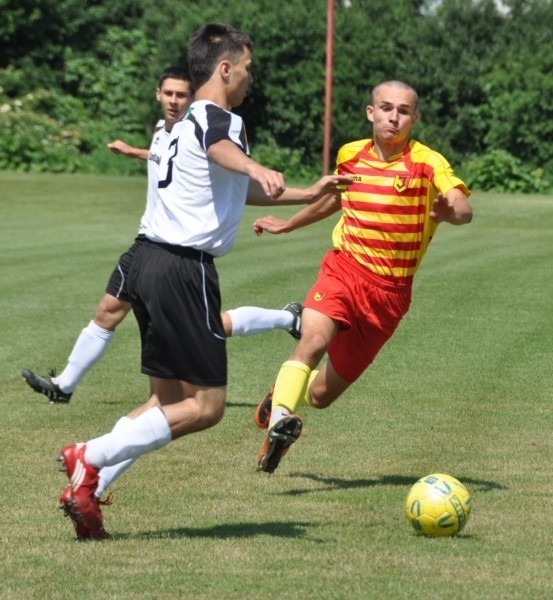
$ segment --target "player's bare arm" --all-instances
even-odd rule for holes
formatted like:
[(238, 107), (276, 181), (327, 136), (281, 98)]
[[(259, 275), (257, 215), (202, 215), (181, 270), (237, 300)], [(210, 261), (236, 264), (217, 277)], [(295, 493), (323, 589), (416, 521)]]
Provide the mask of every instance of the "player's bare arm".
[(287, 219), (283, 219), (269, 215), (255, 220), (253, 225), (256, 235), (260, 235), (265, 231), (274, 234), (287, 233), (306, 226), (324, 219), (340, 211), (341, 209), (341, 203), (340, 192), (327, 194), (314, 203), (308, 205)]
[(257, 181), (251, 181), (248, 189), (247, 200), (247, 205), (264, 206), (268, 206), (276, 204), (287, 205), (310, 204), (316, 202), (323, 197), (329, 194), (339, 193), (340, 187), (353, 183), (353, 177), (344, 175), (327, 175), (322, 177), (314, 184), (306, 188), (299, 188), (287, 187), (281, 195), (275, 199), (268, 197)]
[(432, 220), (438, 223), (445, 222), (455, 225), (461, 225), (471, 222), (473, 213), (469, 200), (462, 190), (454, 187), (445, 194), (438, 194), (433, 203), (430, 213)]
[(145, 148), (140, 148), (134, 147), (120, 140), (116, 140), (106, 145), (114, 154), (120, 154), (132, 158), (136, 158), (142, 160), (147, 161), (149, 156), (149, 150)]
[(211, 145), (207, 151), (207, 158), (221, 167), (246, 175), (252, 180), (257, 181), (261, 186), (266, 195), (274, 199), (281, 195), (285, 188), (284, 177), (281, 173), (266, 168), (250, 158), (230, 140), (221, 140)]

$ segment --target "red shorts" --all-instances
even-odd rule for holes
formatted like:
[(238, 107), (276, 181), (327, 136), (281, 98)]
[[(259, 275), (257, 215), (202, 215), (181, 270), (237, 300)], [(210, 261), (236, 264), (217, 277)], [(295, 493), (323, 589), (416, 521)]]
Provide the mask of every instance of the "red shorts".
[(333, 319), (341, 324), (341, 329), (327, 349), (328, 357), (337, 375), (348, 382), (354, 382), (373, 361), (380, 350), (393, 334), (402, 318), (408, 311), (411, 300), (411, 286), (398, 286), (374, 275), (356, 261), (339, 251), (331, 249), (323, 259), (317, 280), (308, 293), (303, 307), (315, 310)]

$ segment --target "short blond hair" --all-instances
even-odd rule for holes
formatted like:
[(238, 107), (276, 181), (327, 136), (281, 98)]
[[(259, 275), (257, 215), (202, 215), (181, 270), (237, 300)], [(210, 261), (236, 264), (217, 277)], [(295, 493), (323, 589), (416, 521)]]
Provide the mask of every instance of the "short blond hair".
[(401, 80), (387, 80), (379, 83), (371, 90), (370, 100), (372, 105), (374, 105), (375, 99), (375, 95), (379, 88), (385, 86), (393, 87), (401, 89), (410, 91), (413, 93), (415, 100), (415, 111), (418, 111), (418, 107), (419, 101), (417, 92), (412, 86)]

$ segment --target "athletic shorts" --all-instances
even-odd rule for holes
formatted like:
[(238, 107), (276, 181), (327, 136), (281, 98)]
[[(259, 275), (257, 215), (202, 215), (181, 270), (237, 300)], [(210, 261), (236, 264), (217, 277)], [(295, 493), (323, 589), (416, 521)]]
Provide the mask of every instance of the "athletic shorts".
[(411, 286), (398, 287), (371, 274), (368, 270), (351, 258), (336, 250), (330, 250), (323, 259), (317, 280), (308, 293), (304, 303), (304, 308), (310, 308), (326, 315), (341, 324), (340, 330), (327, 349), (328, 358), (337, 375), (346, 381), (353, 382), (361, 375), (372, 362), (380, 350), (393, 334), (402, 318), (408, 311), (411, 300)]
[(134, 256), (139, 246), (146, 238), (144, 235), (140, 235), (135, 238), (133, 245), (124, 253), (120, 256), (119, 260), (110, 277), (106, 290), (107, 293), (124, 302), (130, 302), (128, 292), (128, 279), (130, 267)]
[(129, 276), (129, 296), (140, 330), (142, 346), (142, 372), (148, 375), (161, 378), (182, 380), (195, 385), (210, 387), (226, 386), (227, 380), (226, 339), (220, 314), (221, 304), (218, 275), (211, 255), (194, 249), (152, 242), (146, 239), (139, 246), (132, 261)]

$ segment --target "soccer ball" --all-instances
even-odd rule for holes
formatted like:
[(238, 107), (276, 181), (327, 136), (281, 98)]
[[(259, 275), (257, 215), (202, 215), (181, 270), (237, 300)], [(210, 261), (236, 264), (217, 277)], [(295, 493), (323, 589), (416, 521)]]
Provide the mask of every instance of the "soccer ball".
[(450, 475), (438, 473), (429, 475), (418, 480), (410, 490), (405, 503), (405, 515), (417, 533), (431, 537), (439, 537), (454, 536), (464, 528), (469, 519), (472, 503), (471, 496), (462, 483)]

